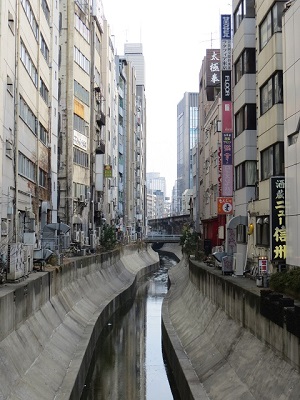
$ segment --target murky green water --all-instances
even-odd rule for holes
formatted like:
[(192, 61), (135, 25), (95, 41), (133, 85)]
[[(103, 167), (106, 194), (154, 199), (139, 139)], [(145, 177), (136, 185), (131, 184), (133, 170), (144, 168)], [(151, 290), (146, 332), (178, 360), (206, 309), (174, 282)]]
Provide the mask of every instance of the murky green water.
[(134, 300), (131, 304), (127, 304), (113, 316), (101, 335), (98, 342), (84, 391), (81, 400), (169, 400), (178, 399), (175, 388), (170, 388), (167, 368), (163, 360), (161, 338), (161, 308), (163, 299), (167, 291), (167, 270), (177, 263), (164, 255), (161, 259), (161, 266), (159, 270), (146, 278), (140, 283)]

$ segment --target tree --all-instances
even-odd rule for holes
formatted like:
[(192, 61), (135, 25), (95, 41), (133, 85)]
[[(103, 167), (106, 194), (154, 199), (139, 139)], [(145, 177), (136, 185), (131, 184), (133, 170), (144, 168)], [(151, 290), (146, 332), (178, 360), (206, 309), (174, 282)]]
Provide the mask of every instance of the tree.
[(116, 234), (115, 227), (111, 226), (112, 225), (104, 224), (101, 230), (100, 243), (105, 249), (106, 250), (112, 250), (115, 246), (117, 240), (116, 239)]
[(182, 253), (187, 255), (188, 256), (189, 256), (196, 253), (198, 240), (198, 235), (196, 232), (192, 231), (191, 230), (189, 226), (185, 226), (183, 229), (182, 235), (180, 238), (180, 244), (182, 248)]

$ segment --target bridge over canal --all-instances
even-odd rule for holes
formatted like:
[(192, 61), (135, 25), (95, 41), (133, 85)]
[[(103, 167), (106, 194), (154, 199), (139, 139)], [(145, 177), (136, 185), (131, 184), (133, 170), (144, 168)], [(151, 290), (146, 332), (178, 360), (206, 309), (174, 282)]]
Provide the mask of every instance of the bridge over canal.
[(179, 243), (181, 235), (177, 235), (159, 234), (148, 234), (144, 239), (145, 242), (148, 243)]

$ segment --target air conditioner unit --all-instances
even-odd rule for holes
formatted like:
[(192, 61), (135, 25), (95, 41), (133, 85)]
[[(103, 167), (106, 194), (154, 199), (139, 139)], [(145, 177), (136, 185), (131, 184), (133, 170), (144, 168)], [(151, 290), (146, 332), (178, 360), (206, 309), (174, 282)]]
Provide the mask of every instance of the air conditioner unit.
[(80, 231), (75, 231), (73, 235), (73, 241), (79, 243), (80, 241)]
[(86, 232), (82, 231), (80, 233), (80, 241), (81, 245), (84, 245), (85, 239), (85, 233)]
[(96, 212), (100, 212), (101, 210), (101, 202), (97, 202), (96, 201), (95, 206), (94, 208)]
[(84, 203), (86, 199), (85, 200), (85, 195), (84, 194), (80, 194), (79, 198), (79, 202), (82, 203)]
[(21, 243), (12, 243), (8, 245), (7, 262), (7, 280), (12, 281), (16, 280), (24, 276), (24, 255), (23, 244)]
[(24, 274), (27, 275), (33, 270), (33, 246), (31, 245), (24, 245)]
[(95, 231), (91, 234), (90, 235), (90, 245), (92, 249), (96, 247), (97, 246), (99, 242), (96, 234), (96, 231)]

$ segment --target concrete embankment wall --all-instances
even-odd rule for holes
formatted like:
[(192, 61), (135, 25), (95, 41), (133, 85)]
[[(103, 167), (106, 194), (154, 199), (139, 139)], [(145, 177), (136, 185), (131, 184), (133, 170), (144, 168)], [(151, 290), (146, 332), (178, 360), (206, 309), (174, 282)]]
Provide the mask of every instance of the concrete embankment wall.
[(32, 273), (23, 283), (5, 285), (0, 289), (0, 399), (26, 400), (79, 399), (97, 340), (103, 328), (111, 316), (117, 309), (134, 295), (137, 278), (159, 268), (159, 257), (150, 247), (141, 249), (133, 246), (124, 248), (121, 253), (117, 251), (105, 254), (87, 256), (81, 259), (73, 259), (66, 265), (54, 268), (49, 272)]
[(175, 377), (179, 391), (183, 399), (244, 400), (300, 399), (299, 353), (299, 339), (283, 328), (274, 323), (260, 314), (260, 292), (251, 281), (243, 277), (238, 278), (222, 276), (220, 272), (193, 261), (187, 266), (183, 260), (169, 271), (171, 286), (163, 303), (162, 316), (162, 337), (164, 352)]

